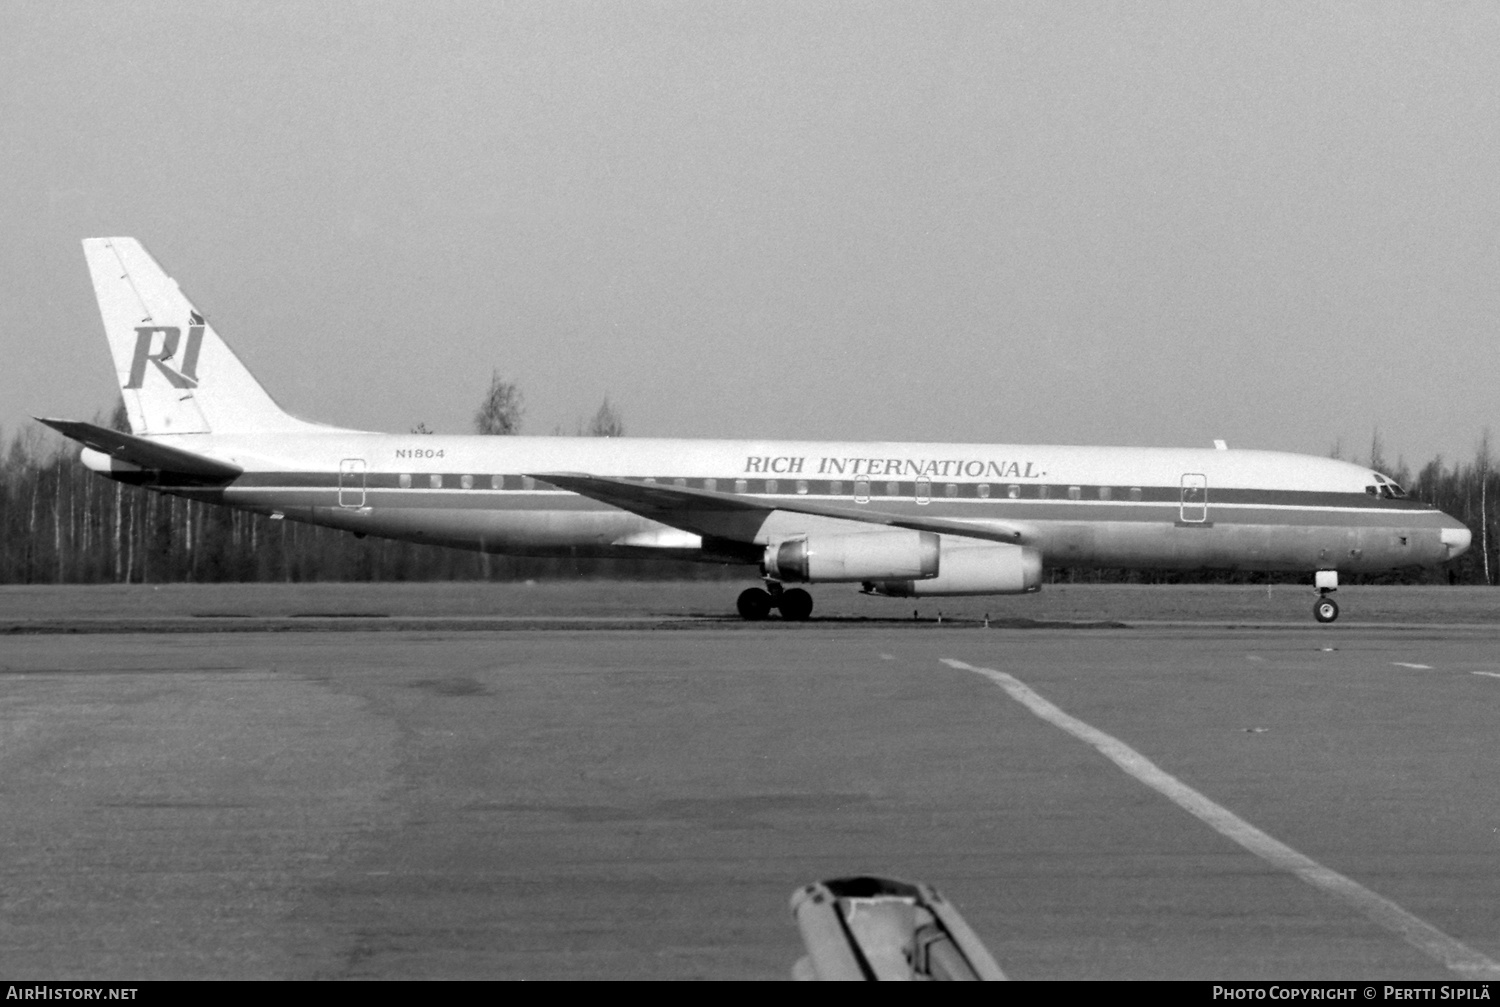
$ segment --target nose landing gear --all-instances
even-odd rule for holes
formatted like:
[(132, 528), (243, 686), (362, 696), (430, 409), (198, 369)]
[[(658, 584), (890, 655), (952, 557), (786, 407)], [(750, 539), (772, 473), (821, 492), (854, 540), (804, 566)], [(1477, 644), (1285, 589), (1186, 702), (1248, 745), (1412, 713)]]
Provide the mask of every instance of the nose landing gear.
[(1339, 605), (1329, 596), (1338, 589), (1338, 571), (1320, 570), (1315, 573), (1315, 587), (1319, 596), (1314, 608), (1314, 617), (1320, 623), (1333, 623), (1339, 616)]
[(759, 621), (765, 619), (772, 608), (779, 609), (782, 619), (790, 621), (803, 621), (809, 618), (813, 605), (813, 600), (808, 592), (799, 588), (784, 590), (778, 582), (767, 581), (768, 589), (752, 588), (742, 591), (737, 600), (737, 610), (746, 621)]

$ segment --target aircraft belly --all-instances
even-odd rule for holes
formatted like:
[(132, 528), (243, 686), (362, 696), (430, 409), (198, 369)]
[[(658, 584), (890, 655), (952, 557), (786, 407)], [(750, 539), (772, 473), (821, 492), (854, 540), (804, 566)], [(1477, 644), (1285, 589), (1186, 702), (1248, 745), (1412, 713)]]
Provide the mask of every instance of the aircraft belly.
[(1439, 563), (1446, 555), (1436, 528), (1348, 527), (1329, 525), (1204, 523), (1199, 525), (1135, 522), (1037, 522), (1036, 542), (1048, 567), (1091, 566), (1155, 569), (1232, 569), (1266, 571), (1337, 569), (1349, 572), (1374, 572)]
[(489, 552), (552, 555), (560, 553), (621, 556), (690, 555), (697, 551), (678, 547), (664, 548), (614, 544), (620, 539), (649, 540), (652, 534), (671, 530), (649, 519), (610, 508), (585, 510), (544, 508), (500, 509), (383, 506), (339, 507), (336, 495), (326, 491), (280, 490), (273, 493), (227, 493), (224, 501), (232, 506), (359, 534)]
[(421, 542), (426, 541), (494, 552), (581, 547), (598, 549), (625, 537), (661, 527), (646, 519), (620, 511), (488, 510), (441, 510), (429, 508), (370, 508), (366, 514), (351, 517), (335, 513), (338, 508), (329, 508), (329, 516), (346, 528), (362, 530), (369, 534)]

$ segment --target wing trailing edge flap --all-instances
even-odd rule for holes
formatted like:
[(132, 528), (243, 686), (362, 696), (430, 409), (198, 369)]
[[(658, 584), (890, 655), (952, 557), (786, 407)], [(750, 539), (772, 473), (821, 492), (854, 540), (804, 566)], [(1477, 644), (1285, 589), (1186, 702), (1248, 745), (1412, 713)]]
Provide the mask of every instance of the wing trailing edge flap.
[(235, 479), (244, 472), (240, 467), (188, 451), (159, 443), (148, 438), (128, 434), (91, 423), (38, 417), (38, 421), (86, 447), (144, 470), (162, 472), (206, 483), (222, 483)]
[(777, 511), (880, 526), (935, 532), (985, 541), (1021, 544), (1028, 538), (1025, 527), (992, 521), (974, 522), (948, 518), (904, 515), (878, 511), (867, 505), (851, 506), (799, 500), (764, 501), (728, 493), (578, 473), (530, 473), (534, 478), (589, 498), (701, 536), (750, 542), (769, 515)]

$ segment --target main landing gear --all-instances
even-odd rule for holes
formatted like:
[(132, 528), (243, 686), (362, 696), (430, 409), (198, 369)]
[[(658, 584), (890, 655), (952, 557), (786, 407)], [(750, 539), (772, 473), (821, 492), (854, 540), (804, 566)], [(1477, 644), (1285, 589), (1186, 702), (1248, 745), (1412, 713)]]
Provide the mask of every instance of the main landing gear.
[(748, 621), (757, 621), (765, 619), (772, 608), (779, 609), (782, 619), (790, 621), (804, 621), (809, 617), (813, 607), (813, 600), (808, 592), (799, 588), (784, 590), (779, 582), (767, 581), (767, 589), (750, 588), (741, 593), (737, 600), (737, 608), (740, 615)]
[(1315, 619), (1320, 623), (1333, 623), (1339, 616), (1339, 605), (1329, 596), (1338, 589), (1338, 572), (1324, 570), (1315, 572), (1315, 586), (1319, 596), (1314, 608)]

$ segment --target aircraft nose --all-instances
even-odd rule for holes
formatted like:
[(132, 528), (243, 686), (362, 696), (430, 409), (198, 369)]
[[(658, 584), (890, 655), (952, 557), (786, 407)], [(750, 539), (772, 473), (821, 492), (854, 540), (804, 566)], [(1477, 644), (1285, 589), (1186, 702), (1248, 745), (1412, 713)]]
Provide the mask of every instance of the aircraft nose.
[(1472, 539), (1472, 533), (1467, 527), (1460, 525), (1458, 526), (1444, 527), (1440, 534), (1441, 542), (1446, 546), (1449, 559), (1459, 556), (1470, 547)]

